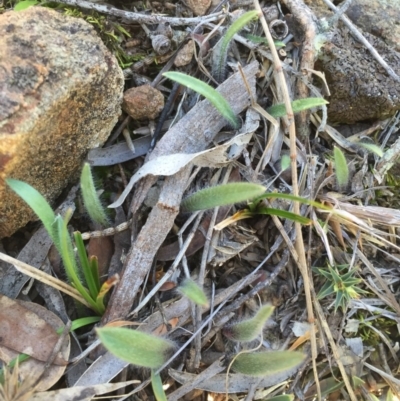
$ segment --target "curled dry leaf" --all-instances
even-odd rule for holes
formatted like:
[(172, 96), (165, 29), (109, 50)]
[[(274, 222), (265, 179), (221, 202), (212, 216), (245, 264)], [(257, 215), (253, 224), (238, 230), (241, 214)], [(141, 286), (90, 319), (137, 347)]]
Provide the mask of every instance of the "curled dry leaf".
[[(19, 365), (20, 378), (23, 379), (28, 377), (32, 379), (41, 375), (47, 360), (51, 355), (55, 346), (58, 342), (59, 336), (56, 332), (57, 329), (64, 327), (64, 323), (56, 315), (40, 305), (31, 302), (15, 301), (0, 294), (0, 339), (1, 337), (0, 349), (6, 364), (22, 352), (33, 357)], [(41, 378), (36, 390), (39, 391), (44, 391), (54, 385), (64, 373), (67, 363), (70, 351), (70, 341), (68, 336), (54, 362)]]

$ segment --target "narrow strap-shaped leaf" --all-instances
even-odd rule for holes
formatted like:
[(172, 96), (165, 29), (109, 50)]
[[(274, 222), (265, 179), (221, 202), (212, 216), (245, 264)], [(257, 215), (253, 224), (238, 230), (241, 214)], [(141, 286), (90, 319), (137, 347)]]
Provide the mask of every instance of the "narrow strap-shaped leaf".
[(239, 124), (239, 120), (238, 118), (225, 98), (218, 92), (210, 86), (202, 81), (188, 75), (178, 72), (167, 72), (162, 75), (168, 78), (195, 91), (205, 97), (221, 114), (234, 128), (238, 128)]
[[(299, 99), (291, 102), (293, 113), (297, 113), (301, 111), (320, 106), (330, 103), (325, 100), (326, 99), (320, 98), (306, 98), (304, 99)], [(272, 106), (266, 110), (270, 114), (276, 118), (286, 116), (286, 108), (284, 104), (278, 104)]]

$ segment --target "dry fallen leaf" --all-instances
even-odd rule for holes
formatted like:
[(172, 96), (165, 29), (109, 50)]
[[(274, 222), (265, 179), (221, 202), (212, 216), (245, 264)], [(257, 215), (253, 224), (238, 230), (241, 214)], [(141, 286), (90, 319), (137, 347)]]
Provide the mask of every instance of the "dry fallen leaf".
[[(45, 366), (46, 362), (51, 355), (56, 344), (60, 337), (56, 332), (57, 329), (64, 327), (64, 323), (56, 315), (40, 305), (30, 302), (17, 301), (0, 295), (0, 320), (2, 324), (0, 326), (0, 349), (4, 362), (8, 363), (22, 352), (32, 357), (19, 365), (19, 373), (22, 380), (28, 377), (34, 382), (34, 378), (40, 376)], [(70, 350), (70, 345), (69, 336), (68, 339), (62, 347), (54, 362), (41, 378), (36, 390), (40, 391), (44, 391), (56, 383), (63, 374), (66, 368)]]

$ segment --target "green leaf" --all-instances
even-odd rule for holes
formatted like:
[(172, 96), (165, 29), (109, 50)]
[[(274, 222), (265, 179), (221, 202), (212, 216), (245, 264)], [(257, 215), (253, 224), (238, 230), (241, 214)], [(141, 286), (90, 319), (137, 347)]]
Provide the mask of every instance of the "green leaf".
[(227, 30), (225, 34), (215, 48), (214, 47), (213, 59), (216, 60), (213, 64), (213, 75), (216, 79), (219, 82), (223, 81), (224, 76), (224, 72), (226, 65), (227, 55), (230, 42), (235, 34), (239, 32), (244, 26), (254, 19), (258, 18), (258, 12), (254, 10), (244, 13), (242, 16), (235, 20)]
[[(248, 34), (247, 34), (243, 36), (254, 43), (261, 44), (261, 43), (267, 45), (269, 44), (267, 39), (264, 37)], [(280, 41), (274, 41), (275, 48), (284, 47), (286, 46), (284, 42)]]
[[(80, 319), (75, 319), (72, 323), (70, 331), (74, 331), (82, 327), (95, 323), (99, 322), (101, 318), (98, 316), (87, 316), (89, 317), (78, 318)], [(57, 334), (62, 334), (64, 330), (64, 327), (60, 327), (62, 328), (57, 329)]]
[(249, 200), (259, 196), (265, 192), (265, 187), (261, 185), (250, 183), (228, 183), (230, 184), (221, 185), (208, 188), (199, 191), (185, 199), (182, 203), (182, 208), (184, 211), (191, 212), (198, 210), (203, 210), (226, 205), (232, 204)]
[(34, 188), (25, 182), (9, 178), (5, 180), (6, 182), (14, 192), (26, 202), (42, 222), (49, 235), (53, 242), (57, 245), (58, 241), (57, 231), (53, 224), (56, 217), (51, 207), (44, 197)]
[(273, 305), (263, 305), (259, 310), (254, 317), (235, 324), (224, 327), (222, 331), (225, 336), (232, 340), (242, 342), (247, 342), (252, 341), (257, 338), (260, 334), (266, 322), (271, 315), (274, 309)]
[(264, 401), (293, 401), (294, 399), (294, 395), (290, 394), (291, 395), (282, 395), (273, 397), (266, 400)]
[(170, 341), (156, 336), (138, 331), (125, 328), (109, 327), (104, 327), (96, 330), (99, 338), (106, 349), (119, 358), (134, 365), (155, 369), (161, 367), (168, 359), (174, 348), (174, 344)]
[[(301, 111), (320, 106), (330, 103), (325, 100), (326, 99), (320, 98), (306, 98), (304, 99), (299, 99), (291, 102), (293, 113), (297, 113)], [(285, 104), (278, 104), (272, 106), (266, 110), (271, 115), (276, 118), (286, 116), (286, 109)]]
[(191, 89), (202, 95), (213, 104), (213, 105), (221, 114), (234, 128), (238, 128), (239, 124), (239, 120), (238, 118), (227, 101), (222, 95), (207, 84), (195, 78), (185, 74), (177, 72), (167, 72), (162, 75), (182, 85), (186, 86)]
[(178, 289), (178, 290), (181, 294), (185, 296), (195, 303), (195, 304), (203, 306), (208, 306), (209, 303), (207, 298), (205, 294), (201, 288), (199, 287), (197, 283), (190, 279), (185, 279), (181, 284)]
[(26, 9), (39, 3), (37, 0), (25, 0), (18, 2), (14, 7), (14, 11), (21, 11)]
[(154, 397), (155, 395), (156, 401), (167, 401), (167, 398), (163, 388), (162, 382), (161, 378), (159, 374), (155, 374), (154, 370), (152, 370), (151, 373), (151, 381)]
[(271, 375), (290, 370), (295, 368), (304, 362), (306, 355), (300, 352), (294, 351), (272, 351), (268, 352), (244, 353), (239, 355), (234, 361), (232, 365), (233, 370), (239, 373), (250, 376), (262, 376)]
[(98, 274), (94, 275), (92, 274), (92, 270), (90, 264), (84, 244), (81, 233), (77, 231), (73, 233), (76, 247), (78, 251), (78, 255), (80, 262), (83, 274), (91, 296), (95, 300), (100, 289), (100, 283), (98, 280)]
[(83, 199), (85, 207), (90, 217), (93, 221), (105, 226), (108, 224), (108, 219), (103, 207), (98, 196), (97, 195), (92, 176), (90, 166), (88, 163), (85, 163), (81, 174), (80, 182), (82, 194)]
[(381, 157), (383, 156), (383, 152), (381, 148), (378, 146), (374, 144), (361, 142), (357, 142), (357, 145), (364, 148), (369, 151), (376, 154), (377, 156)]
[(291, 163), (289, 155), (283, 154), (281, 160), (281, 170), (284, 171), (288, 168), (289, 168)]
[(342, 188), (347, 186), (349, 181), (349, 172), (346, 158), (342, 151), (337, 147), (335, 145), (334, 150), (334, 157), (335, 165), (336, 177), (338, 185)]
[(279, 209), (274, 208), (262, 207), (257, 208), (257, 209), (255, 213), (258, 214), (274, 215), (282, 218), (289, 219), (304, 225), (310, 225), (313, 221), (305, 217), (291, 212)]

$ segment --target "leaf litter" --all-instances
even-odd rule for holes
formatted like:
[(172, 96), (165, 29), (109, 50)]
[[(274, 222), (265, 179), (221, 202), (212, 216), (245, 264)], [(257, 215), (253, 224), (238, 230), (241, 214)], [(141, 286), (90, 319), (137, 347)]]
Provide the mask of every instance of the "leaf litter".
[[(399, 128), (398, 118), (389, 119), (361, 135), (383, 151), (382, 157), (370, 147), (359, 145), (353, 139), (320, 118), (321, 112), (311, 110), (311, 121), (317, 129), (305, 125), (302, 119), (296, 120), (299, 135), (295, 154), (285, 134), (292, 121), (283, 116), (279, 126), (263, 119), (254, 129), (237, 135), (205, 100), (201, 103), (194, 92), (186, 91), (170, 110), (170, 117), (181, 121), (171, 127), (149, 155), (150, 138), (137, 139), (134, 156), (126, 144), (111, 144), (106, 153), (92, 153), (92, 164), (113, 166), (102, 177), (102, 185), (112, 193), (109, 202), (128, 213), (130, 199), (140, 204), (152, 185), (162, 188), (151, 218), (149, 208), (135, 206), (131, 226), (135, 245), (126, 244), (116, 235), (113, 258), (125, 266), (125, 272), (109, 303), (100, 326), (114, 320), (133, 319), (144, 332), (165, 336), (179, 345), (168, 369), (161, 370), (162, 382), (169, 385), (167, 399), (200, 399), (205, 396), (215, 399), (225, 392), (226, 366), (238, 352), (254, 348), (255, 344), (235, 344), (222, 335), (225, 326), (251, 318), (261, 305), (271, 303), (276, 307), (271, 320), (262, 331), (262, 352), (290, 348), (308, 355), (304, 366), (257, 380), (229, 372), (228, 391), (236, 399), (258, 399), (254, 394), (295, 394), (298, 399), (312, 398), (366, 400), (399, 395), (400, 385), (397, 374), (400, 313), (399, 296), (399, 219), (397, 205), (400, 193), (397, 173), (398, 141), (394, 135)], [(193, 193), (204, 187), (225, 183), (232, 179), (264, 185), (270, 191), (290, 193), (321, 202), (332, 211), (309, 206), (299, 208), (301, 214), (313, 220), (313, 226), (302, 228), (303, 242), (293, 247), (299, 232), (293, 222), (266, 216), (241, 221), (220, 232), (214, 230), (218, 213), (204, 213), (203, 222), (191, 233), (187, 215), (177, 213), (182, 195)], [(125, 370), (128, 364), (108, 353), (102, 356), (92, 331), (93, 325), (80, 329), (78, 339), (84, 352), (72, 359), (85, 367), (80, 377), (62, 383), (63, 389), (28, 395), (26, 399), (89, 399), (93, 396), (136, 384), (124, 391), (137, 399), (151, 398), (150, 373), (136, 368)], [(227, 71), (235, 73), (237, 61), (258, 60), (247, 71), (246, 84), (238, 72), (221, 86), (224, 95), (240, 116), (247, 120), (241, 112), (252, 106), (249, 98), (264, 109), (282, 103), (283, 81), (274, 80), (273, 56), (264, 44), (250, 44), (241, 34), (261, 35), (260, 23), (253, 21), (234, 37), (229, 47)], [(3, 336), (2, 344), (18, 352), (32, 348), (31, 358), (46, 362), (57, 341), (56, 328), (50, 329), (52, 341), (45, 341), (30, 328), (25, 308), (9, 317), (18, 328)], [(48, 297), (41, 297), (35, 282), (29, 282), (25, 276), (12, 274), (11, 264), (0, 268), (3, 297), (20, 297), (55, 308)], [(352, 273), (347, 284), (355, 283), (363, 291), (347, 292), (353, 295), (335, 312), (335, 285), (332, 294), (316, 300), (310, 287), (318, 293), (330, 278), (320, 272), (329, 267)], [(18, 236), (3, 241), (4, 252), (30, 264), (30, 254), (40, 248), (32, 263), (37, 269), (43, 265), (50, 243), (34, 233), (28, 250), (23, 250)], [(196, 306), (174, 290), (185, 277), (196, 281), (210, 300), (210, 306)], [(293, 40), (289, 38), (282, 53), (284, 73), (295, 79), (293, 67), (299, 61)], [(342, 169), (347, 160), (349, 179), (336, 181), (334, 151), (336, 145), (342, 152)], [(72, 320), (89, 312), (76, 310), (74, 302), (64, 296), (64, 313), (58, 306), (54, 312)], [(81, 231), (97, 230), (77, 209), (70, 226)], [(229, 25), (228, 19), (220, 24), (208, 21), (204, 32), (220, 36)], [(302, 15), (302, 2), (284, 0), (284, 5), (294, 14)], [(188, 74), (204, 80), (194, 61), (182, 70)], [(320, 97), (319, 84), (306, 75), (305, 80), (313, 95)], [(184, 252), (182, 245), (191, 238), (201, 238), (193, 251)], [(311, 299), (316, 321), (315, 328), (306, 312), (306, 298)], [(157, 83), (157, 70), (143, 65), (141, 72)], [(204, 69), (213, 70), (205, 54), (198, 52), (197, 57)], [(176, 248), (168, 256), (157, 259), (157, 253), (171, 244)], [(175, 285), (165, 291), (154, 290), (164, 278)], [(280, 208), (293, 211), (293, 202), (275, 201)], [(289, 153), (296, 156), (282, 172), (282, 161)], [(306, 255), (308, 274), (301, 273), (301, 254)], [(57, 260), (52, 259), (53, 270), (64, 279)], [(13, 358), (2, 350), (0, 359), (6, 364)], [(230, 206), (226, 214), (240, 211), (243, 205)], [(300, 135), (306, 127), (311, 134), (309, 142)], [(130, 121), (129, 131), (134, 132), (141, 123)], [(43, 380), (41, 392), (54, 385)], [(119, 384), (106, 384), (120, 374)], [(289, 175), (296, 168), (298, 184)], [(159, 85), (167, 96), (167, 81)], [(141, 270), (134, 268), (129, 278), (129, 266), (140, 266)], [(202, 363), (212, 351), (213, 360)], [(13, 370), (19, 373), (26, 361)], [(18, 381), (12, 372), (7, 380)], [(35, 347), (44, 347), (44, 357)], [(48, 370), (60, 369), (55, 362)], [(172, 208), (163, 214), (156, 209)], [(116, 302), (120, 293), (125, 303)], [(10, 382), (6, 381), (0, 389), (1, 393)], [(159, 220), (160, 225), (145, 224)], [(165, 233), (157, 239), (156, 231)], [(185, 114), (190, 106), (194, 112)], [(64, 205), (71, 206), (70, 197)], [(231, 148), (231, 158), (225, 154)], [(123, 377), (134, 380), (125, 383)]]

